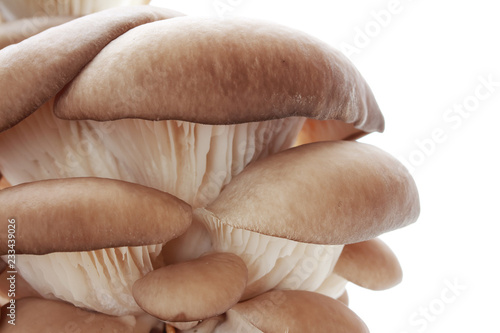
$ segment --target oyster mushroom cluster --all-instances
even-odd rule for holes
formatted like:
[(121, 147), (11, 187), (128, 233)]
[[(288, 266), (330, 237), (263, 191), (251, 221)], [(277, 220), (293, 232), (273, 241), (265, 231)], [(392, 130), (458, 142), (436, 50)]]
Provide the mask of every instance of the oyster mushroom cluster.
[(247, 19), (222, 19), (189, 17), (170, 10), (149, 6), (113, 7), (142, 1), (10, 1), (1, 4), (3, 23), (0, 27), (0, 172), (0, 253), (7, 262), (9, 220), (16, 220), (16, 326), (9, 324), (8, 267), (0, 265), (0, 300), (2, 304), (1, 332), (62, 332), (69, 329), (88, 332), (269, 332), (368, 332), (366, 325), (347, 306), (346, 282), (377, 290), (392, 287), (401, 280), (401, 269), (394, 253), (376, 236), (414, 222), (420, 213), (417, 189), (408, 171), (395, 159), (376, 147), (352, 141), (370, 132), (383, 130), (384, 121), (370, 88), (352, 64), (339, 52), (305, 33), (271, 23)]

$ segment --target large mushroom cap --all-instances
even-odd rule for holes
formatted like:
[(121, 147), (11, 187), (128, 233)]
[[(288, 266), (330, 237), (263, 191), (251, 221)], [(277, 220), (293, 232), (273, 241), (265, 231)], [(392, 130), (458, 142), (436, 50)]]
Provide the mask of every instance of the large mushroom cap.
[(369, 132), (383, 129), (383, 119), (368, 85), (347, 58), (324, 43), (302, 32), (274, 24), (247, 19), (208, 19), (192, 17), (180, 17), (173, 19), (142, 25), (122, 35), (104, 48), (64, 90), (56, 101), (56, 115), (65, 119), (111, 120), (124, 118), (161, 119), (174, 119), (209, 124), (230, 124), (299, 116), (323, 120), (336, 119), (349, 123), (364, 131)]
[(404, 226), (415, 221), (419, 213), (419, 202), (417, 188), (409, 172), (394, 158), (374, 146), (353, 142), (343, 141), (341, 142), (321, 142), (296, 147), (253, 163), (231, 181), (202, 215), (209, 215), (223, 224), (264, 234), (308, 243), (327, 244), (346, 244), (371, 239), (382, 233)]
[(368, 329), (359, 317), (342, 303), (326, 296), (312, 292), (287, 290), (289, 291), (272, 291), (242, 303), (235, 305), (227, 314), (227, 319), (216, 332), (247, 332), (245, 329), (257, 328), (248, 332), (276, 333), (282, 332), (297, 333), (303, 332), (348, 333), (367, 333)]

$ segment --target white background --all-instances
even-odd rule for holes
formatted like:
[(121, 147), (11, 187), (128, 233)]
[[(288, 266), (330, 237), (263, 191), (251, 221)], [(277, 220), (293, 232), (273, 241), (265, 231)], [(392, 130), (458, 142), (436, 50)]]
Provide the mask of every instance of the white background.
[[(500, 122), (500, 11), (494, 0), (456, 1), (417, 0), (383, 1), (316, 1), (211, 0), (189, 1), (160, 0), (155, 3), (193, 15), (218, 16), (214, 6), (222, 7), (224, 16), (247, 16), (278, 22), (311, 33), (339, 49), (351, 45), (349, 56), (370, 84), (386, 119), (386, 131), (382, 134), (372, 134), (362, 140), (379, 146), (409, 165), (420, 190), (422, 213), (416, 224), (382, 237), (398, 255), (404, 271), (403, 283), (389, 291), (377, 292), (364, 290), (353, 285), (348, 286), (352, 308), (368, 325), (372, 333), (461, 332), (499, 332), (500, 299), (499, 247), (500, 165), (497, 130)], [(489, 88), (481, 83), (481, 78), (498, 82)], [(392, 8), (390, 19), (380, 14)], [(460, 289), (450, 290), (449, 284), (458, 284)], [(363, 39), (360, 32), (367, 30), (369, 35)], [(465, 111), (461, 115), (455, 111), (459, 106)], [(430, 143), (434, 135), (439, 142)], [(379, 23), (373, 13), (379, 13)]]

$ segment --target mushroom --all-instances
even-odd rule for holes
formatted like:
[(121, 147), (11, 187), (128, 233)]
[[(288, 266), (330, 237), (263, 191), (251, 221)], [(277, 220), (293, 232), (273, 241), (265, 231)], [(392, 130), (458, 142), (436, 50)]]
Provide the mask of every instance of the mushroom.
[[(105, 46), (111, 41), (128, 30), (138, 25), (156, 20), (167, 19), (181, 14), (164, 9), (147, 6), (140, 7), (111, 9), (79, 18), (40, 33), (25, 40), (11, 47), (3, 48), (0, 52), (0, 91), (8, 92), (0, 101), (0, 132), (13, 126), (28, 116), (60, 90)], [(36, 49), (37, 61), (33, 61), (29, 53)]]
[[(52, 89), (43, 99), (52, 98), (37, 111), (16, 126), (0, 134), (0, 163), (3, 172), (12, 184), (37, 181), (43, 179), (74, 177), (104, 177), (124, 180), (159, 189), (172, 194), (196, 207), (203, 207), (215, 199), (223, 187), (248, 164), (292, 146), (306, 117), (332, 118), (351, 122), (365, 131), (381, 128), (383, 119), (366, 84), (348, 60), (325, 44), (302, 33), (276, 25), (253, 22), (217, 21), (178, 18), (162, 21), (160, 25), (144, 24), (144, 29), (133, 29), (108, 44), (83, 69), (67, 88), (54, 98), (53, 92), (73, 78), (76, 67), (56, 62), (54, 67), (63, 81), (47, 78), (37, 84), (34, 94)], [(166, 119), (154, 123), (140, 119), (121, 119), (107, 124), (80, 119), (86, 115), (73, 110), (81, 103), (73, 101), (87, 89), (83, 83), (94, 78), (92, 85), (98, 85), (103, 79), (124, 76), (119, 80), (126, 83), (131, 69), (143, 73), (150, 58), (156, 56), (163, 58), (164, 71), (146, 72), (146, 83), (155, 82), (163, 73), (171, 72), (173, 76), (169, 81), (190, 88), (197, 79), (205, 75), (196, 106), (186, 99), (187, 93), (176, 95), (153, 89), (142, 95), (144, 85), (131, 85), (123, 96), (145, 96), (161, 105), (160, 114), (150, 114), (153, 119)], [(107, 304), (108, 298), (127, 293), (131, 286), (119, 284), (108, 293), (109, 283), (87, 271), (85, 281), (91, 281), (93, 289), (104, 290), (105, 295), (95, 304), (81, 294), (92, 289), (87, 282), (73, 288), (74, 281), (52, 275), (53, 287), (42, 286), (43, 280), (31, 281), (46, 298), (53, 294), (66, 300), (111, 314), (121, 314)], [(79, 265), (93, 271), (92, 262), (108, 262), (115, 267), (116, 254), (107, 250), (100, 254), (59, 253), (46, 256), (21, 258), (18, 266), (28, 280), (47, 273), (48, 267), (62, 267), (62, 262), (70, 262), (68, 276), (80, 276)], [(130, 17), (130, 10), (116, 9), (87, 16), (57, 27), (33, 37), (21, 43), (26, 54), (38, 48), (39, 41), (56, 35), (76, 41), (75, 36), (88, 32), (77, 30), (82, 26), (92, 25), (93, 29), (110, 26), (107, 21), (115, 22), (114, 16)], [(177, 241), (166, 244), (164, 254), (171, 263), (195, 258), (210, 249), (209, 237), (197, 222)], [(220, 50), (228, 42), (234, 43), (234, 68), (211, 72), (206, 68), (193, 66), (203, 60), (222, 65), (230, 63), (228, 55)], [(168, 94), (178, 106), (191, 107), (191, 114), (186, 113), (195, 123), (175, 120), (174, 108), (163, 100)], [(209, 44), (202, 38), (192, 38), (192, 51), (183, 40), (186, 33), (201, 28), (213, 36)], [(255, 58), (262, 56), (269, 61), (249, 72), (250, 76), (234, 86), (232, 77), (255, 65)], [(2, 50), (0, 54), (14, 64), (9, 71), (26, 66), (22, 59)], [(179, 50), (176, 54), (192, 70), (190, 75), (183, 75), (177, 58), (167, 61), (172, 49)], [(139, 42), (151, 40), (152, 30), (157, 31), (154, 44), (147, 47), (156, 49), (141, 55)], [(281, 66), (274, 80), (269, 74), (276, 65), (272, 60), (282, 56), (290, 68)], [(245, 85), (251, 93), (240, 99), (223, 98), (225, 93), (237, 96)], [(57, 59), (68, 56), (58, 43), (50, 50)], [(327, 75), (318, 90), (318, 84), (311, 90), (310, 86), (319, 72)], [(217, 100), (226, 102), (223, 115), (211, 111)], [(115, 110), (112, 105), (98, 105), (103, 120), (107, 119), (106, 111)], [(156, 258), (161, 245), (136, 254), (141, 257), (150, 253)], [(108, 103), (128, 104), (127, 100), (115, 99), (103, 89), (101, 94), (109, 96)], [(74, 120), (64, 121), (53, 117), (54, 102), (58, 113)], [(130, 117), (125, 111), (140, 106), (134, 102), (116, 117)], [(120, 65), (111, 63), (118, 51), (124, 60)], [(191, 52), (201, 47), (207, 47), (210, 52), (203, 55)], [(180, 256), (170, 256), (168, 248), (179, 248)], [(198, 123), (224, 124), (244, 121), (253, 122), (221, 126)], [(133, 12), (138, 15), (152, 11), (140, 7)], [(210, 91), (218, 81), (225, 91)], [(257, 48), (250, 54), (247, 45), (250, 40)], [(334, 259), (325, 268), (325, 275), (333, 269)], [(149, 113), (143, 108), (137, 110), (143, 119)], [(197, 55), (197, 59), (183, 58), (183, 53)], [(33, 105), (34, 101), (16, 100), (26, 106)], [(193, 246), (194, 233), (203, 240)], [(279, 114), (266, 114), (271, 107), (279, 110)], [(209, 95), (213, 97), (212, 106), (205, 105)], [(248, 102), (262, 100), (247, 110)], [(27, 96), (30, 87), (18, 87)], [(121, 311), (137, 311), (124, 306)], [(83, 51), (90, 46), (80, 42)], [(311, 53), (318, 56), (312, 63)], [(136, 56), (141, 56), (142, 62), (135, 61)], [(39, 75), (55, 75), (41, 71)], [(331, 253), (338, 256), (339, 248)], [(285, 99), (275, 100), (280, 94)], [(239, 37), (246, 34), (245, 42)], [(121, 249), (117, 257), (125, 254)], [(5, 124), (11, 127), (16, 121)], [(234, 118), (222, 119), (233, 114)], [(7, 110), (3, 105), (0, 113)], [(93, 22), (100, 22), (95, 28)]]
[(194, 260), (163, 267), (149, 273), (134, 283), (133, 290), (133, 295), (138, 304), (148, 313), (164, 321), (177, 322), (195, 322), (216, 316), (224, 313), (239, 301), (246, 286), (247, 278), (247, 268), (242, 260), (238, 256), (228, 253), (211, 253)]
[(354, 333), (367, 333), (368, 329), (359, 317), (342, 303), (338, 301), (320, 294), (304, 291), (286, 290), (288, 291), (270, 291), (245, 302), (239, 303), (227, 312), (226, 319), (217, 329), (217, 333), (242, 332), (264, 332), (268, 333), (289, 332), (316, 332), (341, 333), (345, 332)]
[[(113, 201), (114, 193), (133, 198), (136, 186), (147, 186), (159, 196), (169, 194), (196, 208), (194, 221), (182, 236), (172, 240), (170, 235), (156, 235), (155, 228), (137, 236), (129, 215), (123, 221), (131, 239), (97, 238), (90, 244), (77, 243), (65, 248), (56, 242), (53, 248), (27, 243), (27, 252), (80, 251), (18, 256), (18, 270), (42, 297), (52, 297), (107, 314), (140, 315), (144, 310), (178, 327), (229, 332), (234, 323), (258, 324), (262, 331), (281, 330), (267, 320), (257, 323), (249, 308), (287, 294), (291, 303), (270, 310), (270, 318), (289, 318), (295, 328), (323, 330), (335, 322), (337, 328), (363, 332), (367, 329), (344, 305), (330, 297), (344, 297), (346, 278), (333, 270), (345, 244), (361, 242), (414, 221), (418, 214), (418, 196), (412, 178), (397, 161), (372, 146), (348, 142), (311, 144), (289, 149), (293, 144), (321, 140), (353, 139), (369, 132), (383, 130), (383, 118), (367, 83), (343, 55), (308, 35), (281, 26), (249, 20), (214, 20), (184, 17), (166, 10), (139, 7), (132, 9), (114, 9), (83, 17), (53, 28), (0, 51), (0, 89), (10, 93), (0, 105), (0, 167), (13, 187), (0, 192), (4, 195), (30, 188), (41, 190), (50, 182), (98, 181), (91, 177), (107, 178), (130, 182), (124, 191), (103, 190), (101, 201)], [(215, 298), (222, 285), (209, 280), (199, 281), (200, 273), (235, 279), (219, 305), (191, 307), (186, 295), (203, 294)], [(293, 313), (300, 301), (316, 312), (314, 324)], [(77, 202), (84, 193), (81, 184), (68, 190), (70, 201)], [(25, 60), (34, 52), (42, 54), (43, 67)], [(319, 292), (266, 291), (291, 287)], [(93, 235), (84, 222), (76, 235)], [(78, 180), (44, 180), (42, 179), (85, 177)], [(220, 314), (227, 310), (226, 321), (220, 325)], [(313, 128), (324, 128), (321, 135), (312, 134)], [(217, 262), (217, 258), (230, 258), (230, 264)], [(233, 276), (224, 273), (231, 268), (239, 273)], [(206, 251), (227, 252), (202, 256)], [(326, 309), (336, 314), (325, 319)], [(77, 211), (90, 206), (83, 201)], [(182, 281), (192, 281), (187, 291)], [(208, 261), (215, 262), (212, 268), (202, 264)], [(164, 220), (150, 221), (155, 227)], [(60, 193), (54, 185), (49, 193)], [(36, 191), (32, 197), (43, 202)], [(74, 46), (76, 51), (68, 51), (67, 45)], [(182, 280), (185, 271), (192, 275)], [(75, 229), (64, 224), (66, 231)], [(15, 207), (15, 197), (9, 207)]]
[[(395, 159), (373, 146), (354, 142), (321, 142), (301, 146), (281, 152), (251, 164), (228, 184), (214, 202), (205, 208), (195, 210), (196, 217), (203, 221), (210, 233), (215, 251), (232, 252), (242, 257), (249, 269), (249, 281), (243, 300), (255, 296), (272, 288), (314, 290), (318, 288), (332, 272), (344, 244), (368, 240), (380, 234), (406, 225), (415, 221), (419, 212), (418, 193), (414, 182), (407, 170)], [(316, 255), (296, 255), (291, 251), (298, 250), (303, 246)], [(321, 246), (338, 246), (335, 248), (325, 248)], [(326, 256), (321, 255), (321, 250), (325, 251)]]
[(379, 239), (372, 239), (363, 242), (346, 245), (335, 267), (334, 272), (351, 282), (368, 289), (377, 290), (381, 290), (390, 288), (398, 284), (402, 279), (402, 270), (395, 255), (387, 245)]
[(136, 184), (116, 180), (93, 178), (68, 178), (27, 183), (0, 190), (0, 200), (3, 204), (0, 208), (0, 256), (8, 253), (7, 225), (13, 218), (16, 223), (16, 254), (44, 254), (55, 252), (87, 251), (124, 246), (138, 246), (164, 243), (184, 233), (191, 223), (191, 207), (180, 200), (166, 193)]
[(150, 332), (150, 329), (156, 325), (156, 322), (144, 316), (140, 317), (127, 316), (125, 317), (115, 317), (106, 315), (77, 308), (70, 304), (58, 301), (33, 298), (25, 298), (15, 302), (15, 326), (8, 321), (13, 319), (9, 316), (10, 312), (6, 304), (2, 309), (2, 315), (0, 318), (0, 330), (4, 333), (13, 333), (20, 332), (27, 333), (50, 332), (102, 332), (145, 333)]

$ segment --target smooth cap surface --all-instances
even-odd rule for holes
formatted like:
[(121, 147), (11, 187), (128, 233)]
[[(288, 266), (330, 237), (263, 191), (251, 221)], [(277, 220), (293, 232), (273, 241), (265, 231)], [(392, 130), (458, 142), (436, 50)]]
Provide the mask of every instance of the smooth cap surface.
[(191, 207), (179, 199), (167, 193), (136, 184), (115, 180), (100, 178), (68, 178), (27, 183), (0, 190), (0, 255), (8, 253), (8, 231), (15, 227), (16, 254), (43, 254), (55, 252), (87, 251), (114, 247), (159, 244), (179, 236), (191, 225)]
[(105, 47), (62, 92), (56, 101), (55, 110), (57, 116), (64, 119), (78, 119), (111, 120), (125, 118), (139, 118), (153, 120), (172, 119), (209, 124), (231, 124), (299, 116), (323, 120), (334, 119), (353, 124), (356, 128), (368, 132), (383, 130), (384, 121), (370, 89), (357, 70), (346, 57), (323, 42), (302, 32), (276, 24), (243, 18), (233, 19), (202, 18), (184, 16), (140, 26), (124, 34)]
[(252, 163), (231, 181), (223, 190), (219, 196), (202, 214), (211, 214), (223, 223), (234, 227), (253, 231), (272, 236), (286, 238), (301, 242), (323, 244), (347, 244), (371, 239), (382, 233), (404, 226), (415, 221), (419, 213), (419, 200), (416, 186), (410, 174), (399, 161), (374, 146), (355, 142), (341, 141), (314, 143), (293, 148)]
[(338, 301), (329, 297), (313, 292), (287, 290), (289, 291), (274, 291), (268, 292), (252, 299), (238, 304), (228, 311), (228, 318), (231, 312), (236, 312), (242, 320), (246, 320), (253, 326), (266, 333), (279, 333), (286, 332), (293, 333), (312, 332), (345, 333), (367, 333), (368, 329), (361, 319), (345, 305)]
[(151, 272), (136, 282), (133, 287), (133, 294), (138, 305), (150, 314), (160, 319), (175, 322), (184, 322), (202, 320), (222, 314), (238, 302), (246, 286), (247, 278), (247, 269), (245, 263), (236, 255), (229, 253), (212, 253), (194, 260), (166, 266)]
[(367, 289), (380, 290), (391, 288), (401, 282), (402, 278), (402, 270), (396, 256), (388, 246), (382, 241), (378, 239), (374, 239), (362, 242), (345, 245), (333, 272), (352, 282)]

